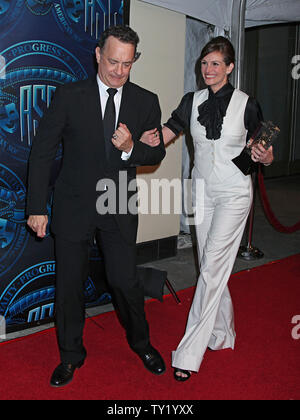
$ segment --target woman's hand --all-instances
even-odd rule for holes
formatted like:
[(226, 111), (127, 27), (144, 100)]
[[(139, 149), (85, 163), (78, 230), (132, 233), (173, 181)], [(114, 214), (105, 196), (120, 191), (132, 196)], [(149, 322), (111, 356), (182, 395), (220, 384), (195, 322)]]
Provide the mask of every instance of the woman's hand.
[[(160, 134), (158, 129), (154, 129), (146, 131), (145, 131), (140, 139), (142, 142), (152, 147), (156, 147), (159, 146), (160, 142)], [(164, 126), (162, 130), (163, 141), (165, 145), (165, 146), (169, 143), (176, 138), (176, 134), (171, 131), (168, 127)]]
[(151, 130), (145, 131), (140, 139), (140, 141), (152, 147), (157, 147), (160, 143), (160, 139), (159, 132), (156, 128)]
[(258, 145), (253, 146), (251, 150), (251, 157), (254, 162), (258, 162), (263, 164), (267, 166), (271, 164), (273, 162), (274, 158), (273, 152), (273, 148), (272, 146), (268, 149), (267, 150), (260, 144), (256, 144)]

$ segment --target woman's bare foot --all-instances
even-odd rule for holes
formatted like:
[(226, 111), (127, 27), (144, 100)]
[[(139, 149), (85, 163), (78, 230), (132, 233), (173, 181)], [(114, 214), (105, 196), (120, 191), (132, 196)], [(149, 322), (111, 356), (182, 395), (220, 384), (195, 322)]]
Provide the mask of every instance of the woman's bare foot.
[(191, 376), (191, 372), (187, 370), (176, 368), (174, 370), (174, 376), (175, 380), (182, 382), (187, 381)]

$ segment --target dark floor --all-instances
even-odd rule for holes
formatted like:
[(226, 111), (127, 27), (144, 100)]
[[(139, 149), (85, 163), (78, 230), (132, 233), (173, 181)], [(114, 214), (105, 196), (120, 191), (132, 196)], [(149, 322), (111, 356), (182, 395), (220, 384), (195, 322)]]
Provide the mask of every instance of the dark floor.
[[(237, 258), (235, 263), (233, 272), (241, 271), (295, 254), (300, 253), (300, 231), (291, 234), (281, 233), (274, 229), (265, 216), (261, 203), (259, 192), (257, 189), (255, 204), (253, 233), (251, 245), (258, 248), (264, 254), (263, 258), (252, 261), (248, 261), (244, 259)], [(291, 226), (300, 221), (300, 175), (282, 178), (270, 179), (265, 181), (266, 188), (271, 207), (277, 219), (285, 226)], [(176, 257), (174, 257), (154, 262), (146, 265), (159, 269), (164, 270), (168, 272), (168, 278), (176, 291), (195, 285), (198, 277), (197, 254), (195, 246), (183, 249), (179, 249)], [(113, 308), (111, 304), (88, 310), (88, 316), (94, 315), (112, 310)], [(8, 340), (17, 336), (27, 335), (38, 330), (34, 329), (9, 335)], [(247, 245), (248, 236), (245, 231), (244, 239), (242, 244)], [(39, 327), (39, 329), (45, 329), (52, 325)], [(166, 288), (165, 293), (170, 293)]]

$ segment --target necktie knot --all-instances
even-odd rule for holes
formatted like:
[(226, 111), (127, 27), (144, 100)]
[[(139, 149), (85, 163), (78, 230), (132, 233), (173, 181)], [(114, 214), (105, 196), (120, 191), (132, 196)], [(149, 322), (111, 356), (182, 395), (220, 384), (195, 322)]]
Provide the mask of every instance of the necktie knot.
[(117, 89), (112, 88), (108, 88), (107, 90), (107, 94), (108, 93), (110, 97), (114, 97), (115, 95), (118, 91)]

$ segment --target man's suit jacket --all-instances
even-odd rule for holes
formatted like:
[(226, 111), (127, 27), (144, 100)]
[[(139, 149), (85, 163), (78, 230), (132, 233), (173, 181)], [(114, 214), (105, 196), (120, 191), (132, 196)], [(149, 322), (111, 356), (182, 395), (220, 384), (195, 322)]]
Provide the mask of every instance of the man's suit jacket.
[[(114, 179), (118, 187), (119, 170), (127, 171), (128, 182), (136, 178), (136, 167), (143, 165), (156, 165), (165, 157), (165, 150), (161, 134), (161, 142), (158, 147), (152, 148), (139, 141), (141, 134), (146, 130), (157, 128), (161, 131), (161, 114), (158, 96), (130, 82), (124, 84), (119, 117), (119, 122), (125, 123), (133, 136), (134, 146), (130, 159), (126, 161), (121, 161), (121, 152), (115, 148), (112, 165), (106, 161), (101, 106), (98, 86), (96, 78), (69, 84), (57, 88), (50, 106), (39, 123), (37, 134), (34, 139), (29, 161), (27, 205), (27, 215), (40, 215), (47, 214), (47, 199), (51, 168), (61, 141), (63, 145), (63, 157), (61, 169), (55, 185), (53, 204), (52, 230), (55, 234), (60, 235), (72, 240), (80, 240), (86, 238), (96, 213), (96, 183), (103, 178)], [(138, 221), (138, 216), (130, 214), (116, 214), (116, 219), (122, 234), (131, 243), (136, 241)]]

